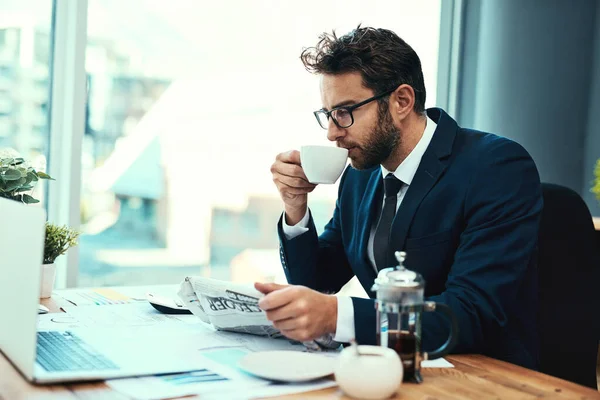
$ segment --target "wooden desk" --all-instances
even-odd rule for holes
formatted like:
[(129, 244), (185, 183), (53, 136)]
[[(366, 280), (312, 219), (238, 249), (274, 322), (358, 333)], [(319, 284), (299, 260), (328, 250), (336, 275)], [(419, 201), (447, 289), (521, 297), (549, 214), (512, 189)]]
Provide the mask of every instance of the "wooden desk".
[[(393, 399), (494, 399), (532, 399), (541, 397), (556, 399), (600, 399), (600, 393), (588, 388), (510, 364), (479, 355), (457, 355), (446, 357), (456, 368), (436, 369), (423, 369), (424, 383), (419, 385), (413, 384), (404, 384), (397, 395)], [(103, 383), (57, 385), (38, 387), (28, 384), (4, 357), (0, 355), (0, 399), (12, 400), (29, 399), (43, 400), (58, 399), (108, 399), (123, 400), (127, 398), (112, 390)], [(337, 387), (324, 390), (283, 397), (281, 399), (348, 399)], [(61, 312), (56, 301), (48, 300), (43, 302), (53, 312)]]

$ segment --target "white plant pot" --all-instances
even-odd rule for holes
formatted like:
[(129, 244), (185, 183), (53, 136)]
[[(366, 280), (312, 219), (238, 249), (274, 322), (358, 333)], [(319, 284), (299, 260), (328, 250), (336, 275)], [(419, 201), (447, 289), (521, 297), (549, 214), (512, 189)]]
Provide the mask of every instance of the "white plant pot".
[(53, 290), (56, 273), (56, 267), (54, 263), (50, 264), (42, 264), (42, 275), (40, 293), (40, 298), (50, 298)]

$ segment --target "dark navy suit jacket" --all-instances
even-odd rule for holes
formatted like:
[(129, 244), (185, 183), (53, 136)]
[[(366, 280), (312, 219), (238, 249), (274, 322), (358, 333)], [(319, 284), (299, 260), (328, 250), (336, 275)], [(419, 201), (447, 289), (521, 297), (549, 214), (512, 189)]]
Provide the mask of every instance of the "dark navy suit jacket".
[[(426, 282), (425, 291), (426, 300), (444, 303), (450, 306), (459, 321), (459, 341), (453, 353), (480, 353), (530, 368), (537, 368), (537, 336), (536, 313), (537, 286), (536, 269), (538, 226), (543, 205), (538, 171), (529, 154), (518, 143), (492, 134), (461, 128), (442, 109), (427, 109), (428, 117), (437, 123), (437, 128), (396, 215), (391, 232), (391, 251), (403, 250), (407, 252), (406, 267), (422, 274)], [(287, 241), (279, 221), (280, 250), (283, 267), (289, 283), (306, 286), (322, 292), (338, 292), (355, 274), (371, 299), (353, 298), (356, 339), (359, 344), (375, 344), (376, 323), (372, 287), (376, 274), (367, 256), (367, 245), (371, 229), (383, 199), (382, 170), (378, 167), (362, 171), (347, 167), (341, 179), (334, 215), (318, 237), (311, 216), (309, 231)], [(423, 313), (422, 326), (424, 351), (433, 350), (444, 342), (449, 332), (449, 323), (441, 313)]]

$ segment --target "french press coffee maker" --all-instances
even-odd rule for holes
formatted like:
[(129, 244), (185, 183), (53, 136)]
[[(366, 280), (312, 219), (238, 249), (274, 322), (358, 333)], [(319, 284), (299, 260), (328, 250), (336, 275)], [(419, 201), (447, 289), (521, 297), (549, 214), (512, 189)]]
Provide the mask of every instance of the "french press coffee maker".
[[(405, 268), (403, 264), (406, 257), (406, 252), (395, 252), (399, 265), (391, 268), (386, 268), (380, 271), (372, 288), (376, 293), (376, 303), (377, 345), (394, 349), (401, 359), (404, 372), (404, 381), (421, 382), (420, 364), (422, 360), (429, 360), (442, 357), (448, 353), (454, 346), (458, 338), (458, 326), (457, 321), (449, 306), (439, 303), (423, 301), (425, 282), (421, 275)], [(451, 331), (447, 340), (440, 348), (426, 354), (421, 352), (421, 318), (422, 312), (431, 312), (440, 311), (447, 315), (451, 322)]]

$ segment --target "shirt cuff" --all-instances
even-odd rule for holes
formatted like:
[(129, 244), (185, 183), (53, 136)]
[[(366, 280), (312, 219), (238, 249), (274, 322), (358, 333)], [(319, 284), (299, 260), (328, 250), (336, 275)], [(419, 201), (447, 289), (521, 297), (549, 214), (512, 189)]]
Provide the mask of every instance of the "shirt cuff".
[(334, 340), (341, 343), (348, 343), (353, 339), (355, 339), (354, 312), (353, 303), (351, 297), (347, 296), (338, 296), (337, 301), (337, 313), (336, 333), (334, 336)]
[(290, 240), (308, 231), (309, 230), (308, 226), (309, 218), (309, 212), (308, 207), (304, 216), (296, 225), (290, 226), (286, 223), (285, 212), (282, 217), (282, 224), (283, 232), (287, 240)]

